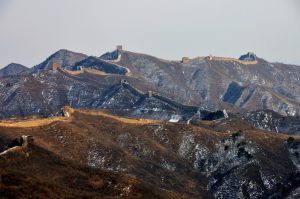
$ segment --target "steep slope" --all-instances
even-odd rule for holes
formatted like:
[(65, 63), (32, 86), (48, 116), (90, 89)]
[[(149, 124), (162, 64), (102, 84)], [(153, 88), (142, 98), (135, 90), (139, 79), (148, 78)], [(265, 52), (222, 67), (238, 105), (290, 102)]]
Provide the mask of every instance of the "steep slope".
[(300, 135), (300, 118), (299, 116), (295, 117), (289, 116), (283, 116), (273, 111), (267, 110), (257, 110), (259, 111), (255, 111), (247, 112), (242, 114), (242, 118), (252, 124), (257, 128), (266, 130), (278, 133), (283, 133)]
[[(1, 139), (2, 147), (10, 140), (21, 135), (30, 134), (34, 136), (36, 145), (51, 151), (54, 155), (77, 162), (84, 165), (109, 171), (116, 171), (123, 174), (130, 174), (140, 181), (144, 181), (157, 190), (164, 189), (169, 193), (193, 198), (250, 198), (267, 198), (273, 196), (282, 197), (288, 195), (298, 188), (300, 180), (298, 173), (300, 166), (300, 161), (299, 157), (300, 147), (299, 137), (290, 138), (285, 135), (269, 133), (254, 129), (235, 118), (211, 122), (201, 122), (198, 126), (183, 124), (175, 124), (152, 120), (141, 120), (124, 118), (97, 111), (85, 110), (74, 110), (66, 121), (58, 121), (41, 126), (26, 128), (0, 126)], [(72, 179), (76, 178), (79, 173), (75, 173)], [(33, 159), (40, 157), (32, 155)], [(84, 183), (84, 181), (77, 181), (77, 183)], [(238, 132), (239, 128), (244, 130)], [(89, 189), (85, 192), (93, 191)]]
[(116, 50), (111, 52), (107, 52), (100, 56), (99, 58), (104, 60), (117, 61), (121, 58), (121, 50), (117, 50), (119, 49)]
[(126, 68), (120, 66), (114, 65), (116, 64), (109, 63), (96, 57), (94, 57), (90, 56), (90, 57), (76, 63), (70, 67), (67, 68), (70, 68), (72, 70), (80, 70), (83, 68), (89, 68), (94, 69), (107, 73), (124, 75), (128, 72)]
[(56, 52), (49, 57), (44, 61), (38, 65), (34, 66), (32, 69), (33, 73), (34, 72), (53, 69), (52, 68), (52, 65), (55, 63), (60, 65), (63, 68), (67, 68), (82, 60), (87, 58), (88, 56), (81, 53), (77, 53), (63, 49)]
[[(85, 55), (61, 49), (39, 65), (33, 68), (31, 74), (24, 74), (20, 77), (13, 76), (0, 78), (0, 118), (27, 116), (46, 116), (59, 114), (61, 107), (65, 105), (70, 105), (74, 107), (91, 108), (105, 108), (115, 113), (133, 117), (137, 117), (168, 120), (174, 117), (176, 121), (181, 118), (186, 121), (192, 118), (198, 110), (206, 109), (213, 111), (226, 109), (233, 113), (270, 109), (284, 116), (299, 116), (299, 106), (300, 87), (299, 82), (300, 70), (298, 66), (270, 63), (251, 53), (242, 56), (238, 59), (209, 56), (192, 59), (188, 59), (184, 62), (163, 60), (152, 56), (120, 50), (105, 54), (99, 58), (95, 57), (89, 57)], [(135, 89), (124, 88), (115, 90), (124, 79)], [(285, 131), (296, 132), (298, 128), (293, 122), (293, 128), (288, 128), (289, 123), (284, 124)], [(152, 97), (145, 97), (150, 90)], [(140, 94), (136, 94), (137, 89)], [(188, 109), (193, 111), (184, 111)]]
[(192, 104), (197, 102), (199, 106), (199, 99), (196, 99), (186, 85), (186, 79), (183, 73), (182, 67), (179, 62), (163, 60), (147, 55), (140, 54), (136, 53), (132, 53), (127, 51), (121, 51), (121, 60), (117, 63), (128, 68), (132, 75), (146, 82), (153, 87), (153, 90), (168, 96), (178, 102), (188, 104)]
[[(128, 68), (131, 72), (133, 76), (137, 77), (152, 86), (154, 90), (175, 100), (182, 103), (193, 105), (205, 104), (206, 107), (217, 110), (218, 109), (228, 108), (235, 111), (266, 109), (270, 109), (284, 115), (292, 115), (299, 114), (300, 100), (300, 85), (299, 81), (300, 71), (300, 67), (275, 63), (270, 63), (252, 54), (241, 56), (241, 60), (228, 58), (216, 57), (201, 57), (189, 60), (186, 64), (178, 61), (169, 61), (160, 59), (147, 55), (134, 53), (122, 50), (120, 52), (120, 59), (117, 63)], [(106, 54), (101, 58), (109, 58), (115, 56), (109, 56)]]
[(8, 65), (0, 70), (0, 78), (2, 77), (9, 76), (20, 75), (24, 74), (28, 74), (30, 71), (30, 69), (25, 66), (24, 66), (20, 64), (14, 63), (12, 63)]
[(133, 177), (110, 171), (105, 171), (77, 164), (73, 161), (64, 159), (49, 151), (36, 145), (31, 145), (28, 149), (28, 157), (19, 152), (12, 152), (0, 156), (0, 190), (1, 198), (54, 198), (140, 198), (168, 198), (176, 195), (152, 186), (141, 181)]
[[(40, 116), (59, 115), (61, 108), (65, 105), (71, 105), (72, 107), (91, 108), (104, 108), (112, 112), (133, 117), (156, 119), (169, 120), (175, 115), (179, 115), (181, 120), (185, 121), (199, 114), (198, 118), (204, 118), (209, 114), (214, 114), (213, 112), (205, 111), (200, 107), (192, 106), (185, 106), (162, 96), (158, 94), (154, 93), (149, 96), (145, 93), (132, 86), (131, 83), (135, 84), (139, 81), (135, 78), (115, 74), (111, 75), (102, 75), (86, 72), (75, 74), (75, 75), (63, 69), (41, 71), (36, 74), (19, 77), (4, 78), (0, 79), (0, 118), (32, 116)], [(217, 112), (215, 119), (224, 117), (222, 112)]]
[(0, 115), (2, 118), (9, 117), (19, 117), (39, 115), (42, 116), (48, 116), (52, 114), (57, 114), (64, 105), (71, 105), (75, 107), (86, 107), (93, 108), (97, 107), (97, 104), (101, 95), (114, 81), (107, 83), (99, 81), (100, 82), (74, 77), (69, 75), (58, 70), (56, 71), (50, 70), (48, 71), (43, 71), (37, 74), (25, 76), (0, 79), (0, 88), (1, 92), (0, 97)]
[(116, 113), (120, 115), (124, 115), (136, 118), (144, 118), (162, 120), (168, 120), (176, 122), (181, 121), (185, 122), (189, 120), (194, 119), (213, 120), (223, 118), (225, 117), (223, 111), (219, 111), (215, 112), (208, 111), (200, 107), (183, 105), (171, 100), (171, 99), (165, 97), (151, 91), (148, 91), (148, 93), (144, 93), (131, 85), (127, 82), (120, 83), (122, 84), (113, 86), (106, 94), (102, 103), (101, 107), (110, 111)]

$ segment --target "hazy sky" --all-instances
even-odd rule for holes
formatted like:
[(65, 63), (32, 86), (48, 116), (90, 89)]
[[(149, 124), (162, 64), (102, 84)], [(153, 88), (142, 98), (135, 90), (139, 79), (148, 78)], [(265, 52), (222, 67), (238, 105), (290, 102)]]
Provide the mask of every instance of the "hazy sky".
[(196, 57), (210, 54), (214, 55), (236, 57), (248, 51), (252, 51), (270, 61), (278, 61), (282, 62), (300, 64), (300, 0), (154, 0), (11, 0), (0, 0), (0, 68), (12, 62), (20, 63), (30, 67), (39, 63), (59, 49), (67, 49), (92, 55), (98, 55), (114, 49), (116, 44), (122, 44), (126, 50), (145, 53), (168, 59), (179, 59), (183, 56)]

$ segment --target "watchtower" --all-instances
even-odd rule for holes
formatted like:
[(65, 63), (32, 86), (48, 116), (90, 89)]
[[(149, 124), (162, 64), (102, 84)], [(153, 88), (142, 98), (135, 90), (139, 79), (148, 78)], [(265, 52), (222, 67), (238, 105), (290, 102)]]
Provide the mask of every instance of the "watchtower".
[(71, 115), (74, 111), (70, 106), (63, 106), (65, 107), (61, 108), (61, 116), (66, 117), (70, 117)]
[(58, 63), (52, 63), (52, 70), (55, 71), (60, 67), (62, 66)]
[(34, 143), (34, 140), (33, 136), (29, 135), (22, 135), (21, 137), (23, 142), (22, 145), (24, 148), (29, 147), (27, 146)]
[(224, 118), (228, 118), (229, 117), (227, 112), (225, 108), (223, 111)]
[(182, 60), (183, 65), (184, 64), (188, 64), (190, 61), (189, 57), (183, 57)]
[(152, 97), (153, 94), (151, 90), (148, 91), (148, 96), (149, 98)]
[(214, 58), (212, 57), (214, 56), (210, 55), (205, 58), (210, 61)]
[(121, 45), (117, 45), (116, 48), (116, 50), (123, 50), (123, 46)]
[(239, 60), (244, 61), (256, 61), (257, 60), (257, 56), (252, 52), (248, 52), (247, 54), (240, 56)]

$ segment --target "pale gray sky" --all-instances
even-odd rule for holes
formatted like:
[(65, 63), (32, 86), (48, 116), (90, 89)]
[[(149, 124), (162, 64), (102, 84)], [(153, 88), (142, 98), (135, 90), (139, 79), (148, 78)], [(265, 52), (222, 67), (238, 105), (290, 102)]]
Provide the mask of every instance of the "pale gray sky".
[(99, 55), (115, 48), (115, 44), (123, 44), (126, 50), (141, 52), (168, 59), (179, 59), (183, 56), (195, 57), (211, 54), (221, 56), (237, 57), (248, 51), (253, 51), (259, 56), (271, 61), (300, 64), (300, 0), (294, 0), (150, 0), (20, 0), (0, 0), (0, 68), (12, 62), (16, 62), (29, 66), (38, 64), (51, 54), (60, 49), (67, 49), (92, 55)]

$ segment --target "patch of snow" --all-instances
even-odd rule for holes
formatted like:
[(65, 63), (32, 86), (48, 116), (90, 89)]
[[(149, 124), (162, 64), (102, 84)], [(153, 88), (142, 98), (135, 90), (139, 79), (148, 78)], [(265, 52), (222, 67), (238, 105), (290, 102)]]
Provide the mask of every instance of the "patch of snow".
[(184, 134), (186, 135), (183, 135), (181, 144), (180, 144), (178, 152), (180, 156), (180, 157), (185, 158), (187, 158), (187, 156), (190, 152), (194, 143), (195, 143), (194, 136), (190, 134), (191, 135)]
[(180, 115), (172, 115), (170, 120), (169, 121), (169, 122), (174, 123), (176, 123), (180, 121), (181, 117)]

